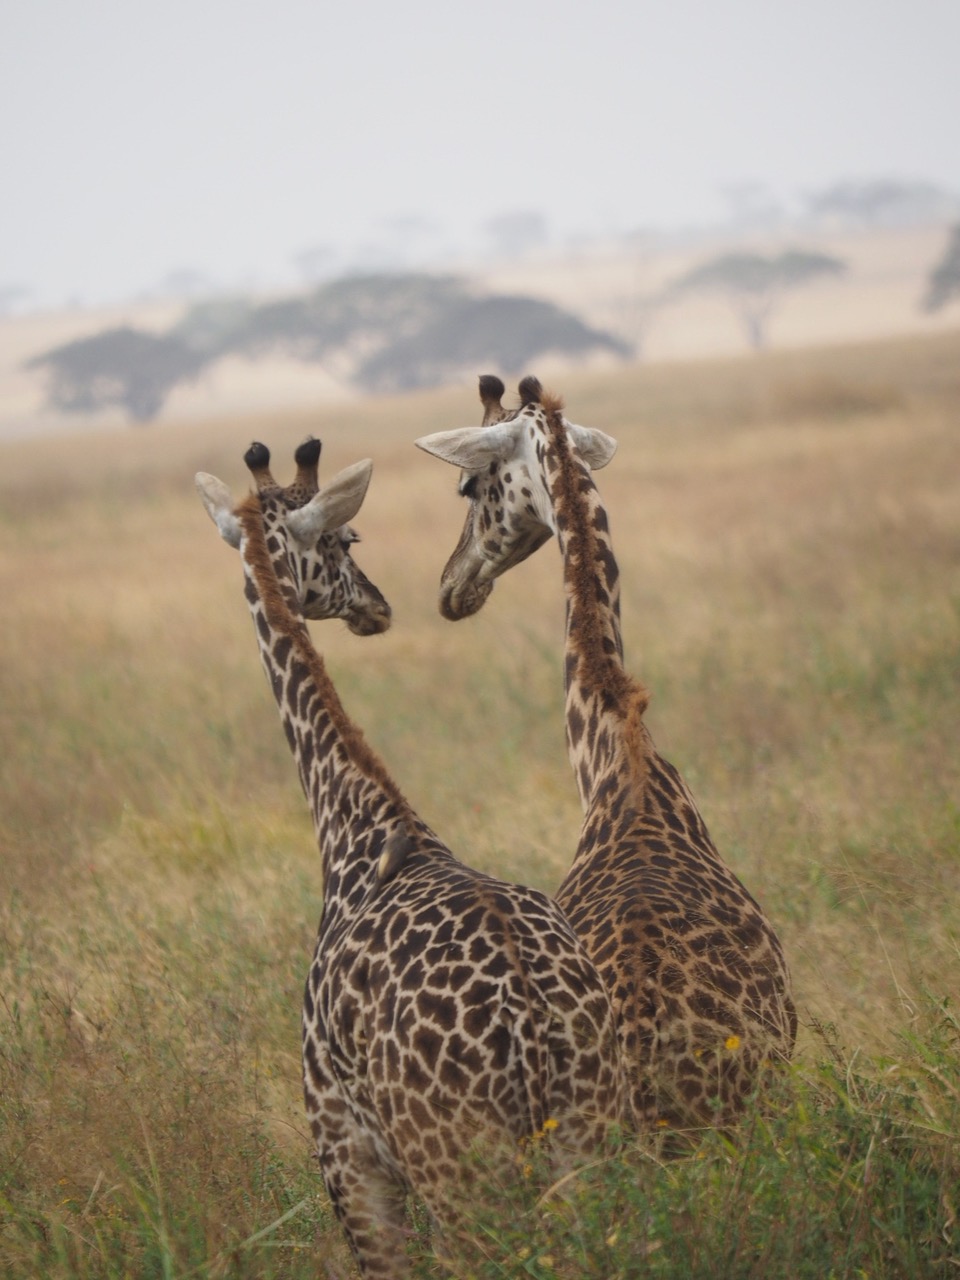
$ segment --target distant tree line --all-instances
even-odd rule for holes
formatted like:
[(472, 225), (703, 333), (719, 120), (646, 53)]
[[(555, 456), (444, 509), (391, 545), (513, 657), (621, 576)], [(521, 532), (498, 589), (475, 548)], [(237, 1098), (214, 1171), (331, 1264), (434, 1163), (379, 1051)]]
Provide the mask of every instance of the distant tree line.
[(423, 274), (346, 277), (323, 285), (309, 293), (263, 304), (241, 299), (220, 299), (194, 305), (174, 327), (159, 335), (124, 325), (53, 348), (31, 359), (26, 366), (47, 372), (51, 405), (65, 412), (91, 412), (118, 405), (139, 423), (154, 418), (175, 386), (194, 380), (208, 367), (228, 354), (254, 358), (274, 353), (321, 364), (335, 359), (349, 368), (352, 382), (365, 390), (394, 391), (439, 385), (461, 371), (489, 365), (509, 373), (519, 372), (535, 357), (551, 351), (576, 356), (599, 350), (627, 357), (628, 345), (609, 333), (587, 326), (578, 317), (550, 303), (527, 297), (474, 295), (460, 279)]
[[(382, 393), (440, 385), (461, 374), (487, 365), (508, 374), (520, 372), (545, 352), (577, 357), (597, 351), (638, 358), (643, 331), (662, 308), (701, 292), (724, 298), (740, 320), (749, 345), (758, 351), (767, 344), (771, 319), (787, 294), (815, 280), (843, 274), (847, 264), (829, 255), (795, 248), (772, 256), (743, 252), (721, 254), (701, 262), (657, 292), (628, 299), (638, 333), (633, 346), (606, 331), (590, 327), (570, 312), (534, 297), (475, 294), (459, 278), (422, 273), (351, 276), (328, 282), (307, 293), (259, 304), (244, 298), (220, 298), (194, 304), (168, 332), (153, 333), (122, 325), (54, 348), (32, 358), (25, 366), (47, 372), (49, 403), (60, 411), (90, 413), (118, 405), (139, 423), (155, 418), (174, 387), (194, 380), (216, 361), (231, 355), (251, 359), (280, 353), (306, 362), (337, 365), (358, 388)], [(960, 298), (960, 226), (953, 227), (943, 253), (929, 273), (921, 308), (932, 313)], [(853, 197), (841, 190), (831, 194), (839, 204)], [(872, 193), (878, 203), (884, 192)]]
[(808, 216), (818, 221), (865, 226), (902, 226), (955, 216), (958, 205), (957, 196), (933, 183), (880, 178), (864, 180), (843, 180), (809, 195), (805, 201)]

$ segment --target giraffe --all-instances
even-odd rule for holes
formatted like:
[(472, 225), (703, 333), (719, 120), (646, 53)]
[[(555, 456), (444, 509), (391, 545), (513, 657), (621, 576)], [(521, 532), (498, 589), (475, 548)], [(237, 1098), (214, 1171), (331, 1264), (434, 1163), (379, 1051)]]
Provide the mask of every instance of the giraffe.
[(546, 1134), (559, 1168), (602, 1150), (609, 1130), (626, 1118), (626, 1090), (609, 995), (559, 907), (547, 895), (482, 874), (461, 863), (416, 813), (341, 703), (303, 619), (342, 616), (358, 634), (373, 634), (389, 626), (389, 607), (349, 555), (356, 536), (348, 525), (364, 498), (372, 463), (351, 466), (320, 489), (315, 482), (320, 443), (312, 440), (297, 451), (298, 479), (284, 490), (272, 479), (267, 448), (255, 443), (245, 456), (257, 489), (235, 507), (224, 483), (202, 472), (196, 479), (202, 500), (224, 539), (241, 552), (246, 596), (264, 666), (311, 811), (321, 855), (324, 903), (302, 1008), (303, 1083), (305, 1104), (326, 1188), (363, 1277), (406, 1276), (404, 1200), (410, 1190), (422, 1199), (435, 1222), (455, 1219), (470, 1182), (464, 1156), (476, 1144), (507, 1174), (514, 1173), (519, 1141)]
[(609, 435), (566, 422), (560, 400), (543, 394), (535, 377), (521, 381), (519, 409), (503, 409), (503, 382), (489, 374), (479, 379), (484, 425), (436, 433), (417, 440), (419, 448), (461, 468), (459, 491), (470, 502), (461, 538), (442, 573), (439, 610), (452, 621), (481, 609), (497, 577), (558, 534), (566, 600), (564, 674), (566, 743), (584, 814), (574, 859), (555, 896), (596, 964), (613, 999), (621, 1047), (629, 1074), (633, 1120), (640, 1131), (666, 1130), (683, 1146), (704, 1126), (730, 1127), (770, 1066), (791, 1056), (798, 1024), (780, 940), (759, 906), (718, 853), (689, 789), (677, 769), (660, 755), (644, 722), (649, 691), (625, 669), (620, 625), (619, 576), (607, 516), (591, 472), (610, 461), (617, 444)]

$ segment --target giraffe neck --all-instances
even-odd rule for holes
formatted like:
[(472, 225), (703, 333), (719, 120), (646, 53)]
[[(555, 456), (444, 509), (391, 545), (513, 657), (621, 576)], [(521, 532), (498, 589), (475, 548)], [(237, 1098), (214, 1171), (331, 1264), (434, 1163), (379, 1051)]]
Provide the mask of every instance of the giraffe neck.
[(325, 926), (338, 916), (351, 916), (401, 861), (418, 820), (384, 766), (345, 711), (299, 612), (295, 594), (285, 577), (278, 576), (267, 543), (259, 499), (254, 494), (237, 510), (245, 535), (242, 543), (246, 598), (254, 623), (262, 665), (276, 700), (286, 736), (312, 816), (322, 860)]
[(626, 766), (627, 776), (635, 781), (645, 765), (648, 740), (642, 719), (648, 700), (647, 690), (624, 669), (621, 632), (619, 570), (612, 546), (607, 515), (589, 468), (572, 449), (558, 411), (547, 416), (553, 444), (546, 456), (553, 461), (550, 487), (563, 565), (566, 602), (565, 654), (566, 736), (568, 752), (584, 809), (589, 808), (600, 783)]

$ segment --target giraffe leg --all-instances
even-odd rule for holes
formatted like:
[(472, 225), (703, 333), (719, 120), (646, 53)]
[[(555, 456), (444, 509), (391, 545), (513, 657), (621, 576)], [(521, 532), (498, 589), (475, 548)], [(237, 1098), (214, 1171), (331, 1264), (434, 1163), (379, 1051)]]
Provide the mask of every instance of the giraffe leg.
[(355, 1123), (350, 1123), (338, 1137), (324, 1130), (320, 1152), (320, 1163), (327, 1191), (364, 1280), (401, 1280), (409, 1274), (406, 1247), (410, 1233), (406, 1226), (405, 1213), (406, 1192), (402, 1182), (378, 1161), (370, 1141)]
[(326, 1044), (316, 1039), (311, 1029), (304, 1034), (304, 1094), (306, 1109), (326, 1189), (364, 1280), (402, 1280), (410, 1272), (405, 1250), (409, 1234), (405, 1225), (406, 1190), (401, 1178), (380, 1158), (370, 1131), (355, 1116), (334, 1070)]

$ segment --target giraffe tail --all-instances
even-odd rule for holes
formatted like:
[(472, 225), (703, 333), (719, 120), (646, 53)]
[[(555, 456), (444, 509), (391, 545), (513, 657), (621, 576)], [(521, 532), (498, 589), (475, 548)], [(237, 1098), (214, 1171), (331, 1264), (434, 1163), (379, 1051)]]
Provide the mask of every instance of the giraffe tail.
[(509, 1029), (515, 1055), (516, 1087), (521, 1098), (526, 1132), (521, 1136), (529, 1138), (542, 1133), (546, 1122), (550, 1117), (551, 1080), (553, 1076), (547, 1022), (549, 1018), (543, 1018), (528, 992), (524, 992), (525, 999), (516, 1004), (508, 1000), (503, 1007), (502, 1015)]

